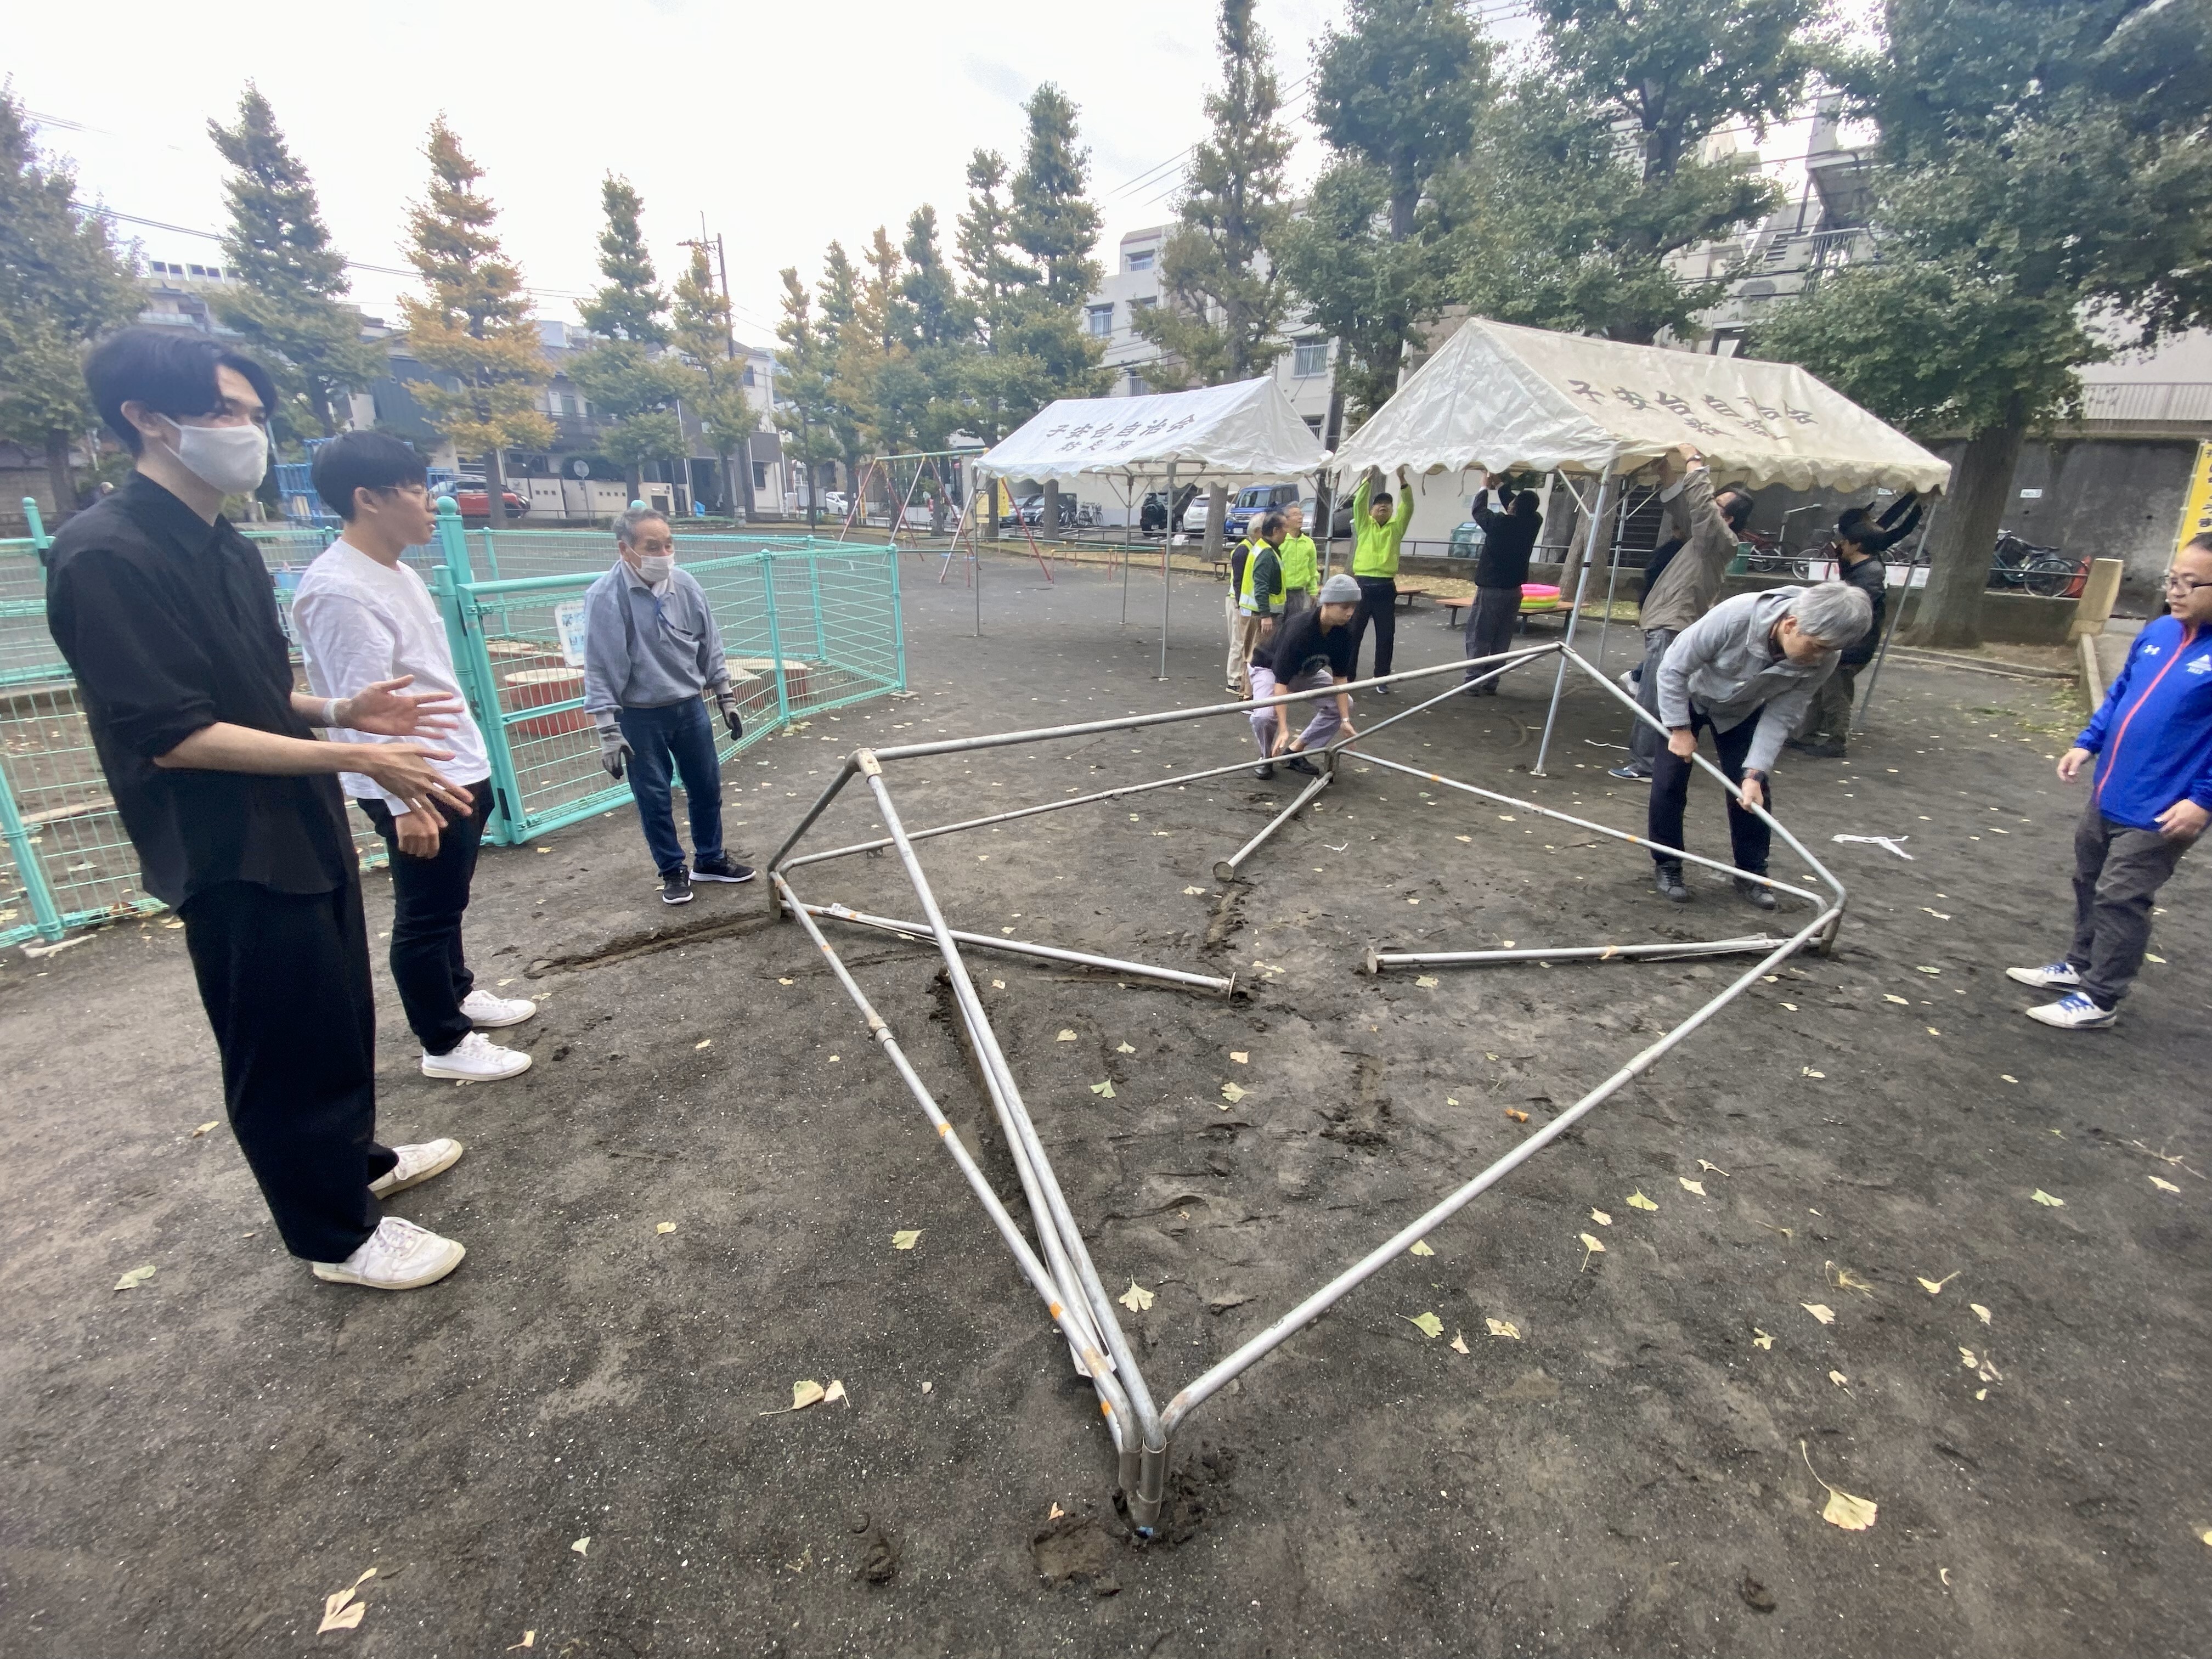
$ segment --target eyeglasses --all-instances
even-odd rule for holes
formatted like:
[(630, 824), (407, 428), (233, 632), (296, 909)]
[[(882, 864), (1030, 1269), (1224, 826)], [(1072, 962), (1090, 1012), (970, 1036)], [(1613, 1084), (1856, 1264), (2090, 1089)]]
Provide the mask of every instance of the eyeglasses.
[(2170, 592), (2187, 593), (2201, 588), (2212, 587), (2212, 580), (2194, 578), (2170, 570), (2163, 578), (2164, 588)]

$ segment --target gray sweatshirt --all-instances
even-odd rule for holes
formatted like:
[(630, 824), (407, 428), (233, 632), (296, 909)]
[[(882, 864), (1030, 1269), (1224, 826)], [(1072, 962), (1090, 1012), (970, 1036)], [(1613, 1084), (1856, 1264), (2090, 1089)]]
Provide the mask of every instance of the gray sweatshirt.
[(723, 646), (711, 608), (696, 580), (679, 567), (673, 569), (664, 592), (657, 595), (625, 560), (620, 559), (587, 590), (585, 603), (585, 711), (604, 724), (617, 708), (662, 708), (727, 688), (730, 680)]
[(1699, 466), (1688, 471), (1669, 495), (1662, 492), (1667, 519), (1674, 534), (1684, 544), (1646, 593), (1640, 608), (1639, 626), (1647, 630), (1663, 629), (1684, 629), (1709, 611), (1718, 596), (1726, 568), (1738, 550), (1737, 536), (1717, 506), (1710, 471)]
[(1805, 589), (1786, 586), (1731, 598), (1711, 610), (1677, 636), (1661, 663), (1658, 684), (1659, 718), (1669, 729), (1690, 726), (1692, 706), (1707, 715), (1717, 731), (1728, 732), (1755, 714), (1760, 719), (1745, 763), (1747, 770), (1769, 771), (1818, 688), (1834, 672), (1840, 653), (1826, 650), (1814, 664), (1795, 664), (1771, 641), (1772, 630)]

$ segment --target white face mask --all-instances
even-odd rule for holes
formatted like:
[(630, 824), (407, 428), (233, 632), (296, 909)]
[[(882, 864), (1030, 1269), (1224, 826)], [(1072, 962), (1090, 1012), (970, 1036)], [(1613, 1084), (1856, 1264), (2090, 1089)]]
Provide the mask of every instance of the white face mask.
[(250, 422), (242, 425), (214, 427), (177, 425), (177, 438), (170, 447), (185, 469), (224, 495), (252, 492), (264, 478), (268, 466), (269, 442), (265, 430)]
[(674, 562), (672, 555), (640, 556), (636, 562), (640, 575), (647, 583), (656, 585), (669, 579)]

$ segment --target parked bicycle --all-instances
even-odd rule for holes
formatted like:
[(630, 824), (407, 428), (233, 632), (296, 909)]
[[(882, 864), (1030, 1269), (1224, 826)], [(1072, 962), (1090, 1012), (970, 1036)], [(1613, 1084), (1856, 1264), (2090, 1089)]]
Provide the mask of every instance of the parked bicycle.
[(1992, 589), (2013, 589), (2041, 597), (2056, 597), (2077, 594), (2087, 577), (2087, 560), (2071, 557), (2057, 549), (2035, 545), (2008, 532), (1999, 531), (1987, 586)]

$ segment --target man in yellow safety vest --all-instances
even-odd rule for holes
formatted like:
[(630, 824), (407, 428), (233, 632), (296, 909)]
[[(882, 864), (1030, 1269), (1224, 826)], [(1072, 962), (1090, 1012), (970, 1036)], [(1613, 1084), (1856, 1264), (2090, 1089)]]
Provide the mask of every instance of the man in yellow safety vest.
[[(1390, 674), (1394, 658), (1396, 587), (1395, 579), (1399, 568), (1401, 545), (1409, 523), (1413, 505), (1407, 469), (1398, 468), (1399, 495), (1373, 489), (1380, 474), (1371, 470), (1362, 478), (1354, 494), (1353, 514), (1356, 542), (1352, 573), (1361, 591), (1360, 604), (1352, 623), (1354, 661), (1370, 621), (1376, 635), (1372, 674), (1378, 678)], [(1376, 687), (1378, 694), (1389, 693), (1389, 686)]]
[(1249, 665), (1253, 652), (1271, 636), (1285, 592), (1279, 550), (1285, 536), (1285, 521), (1282, 514), (1274, 511), (1260, 519), (1254, 534), (1240, 550), (1237, 590), (1238, 635), (1237, 674), (1240, 696), (1250, 696)]

